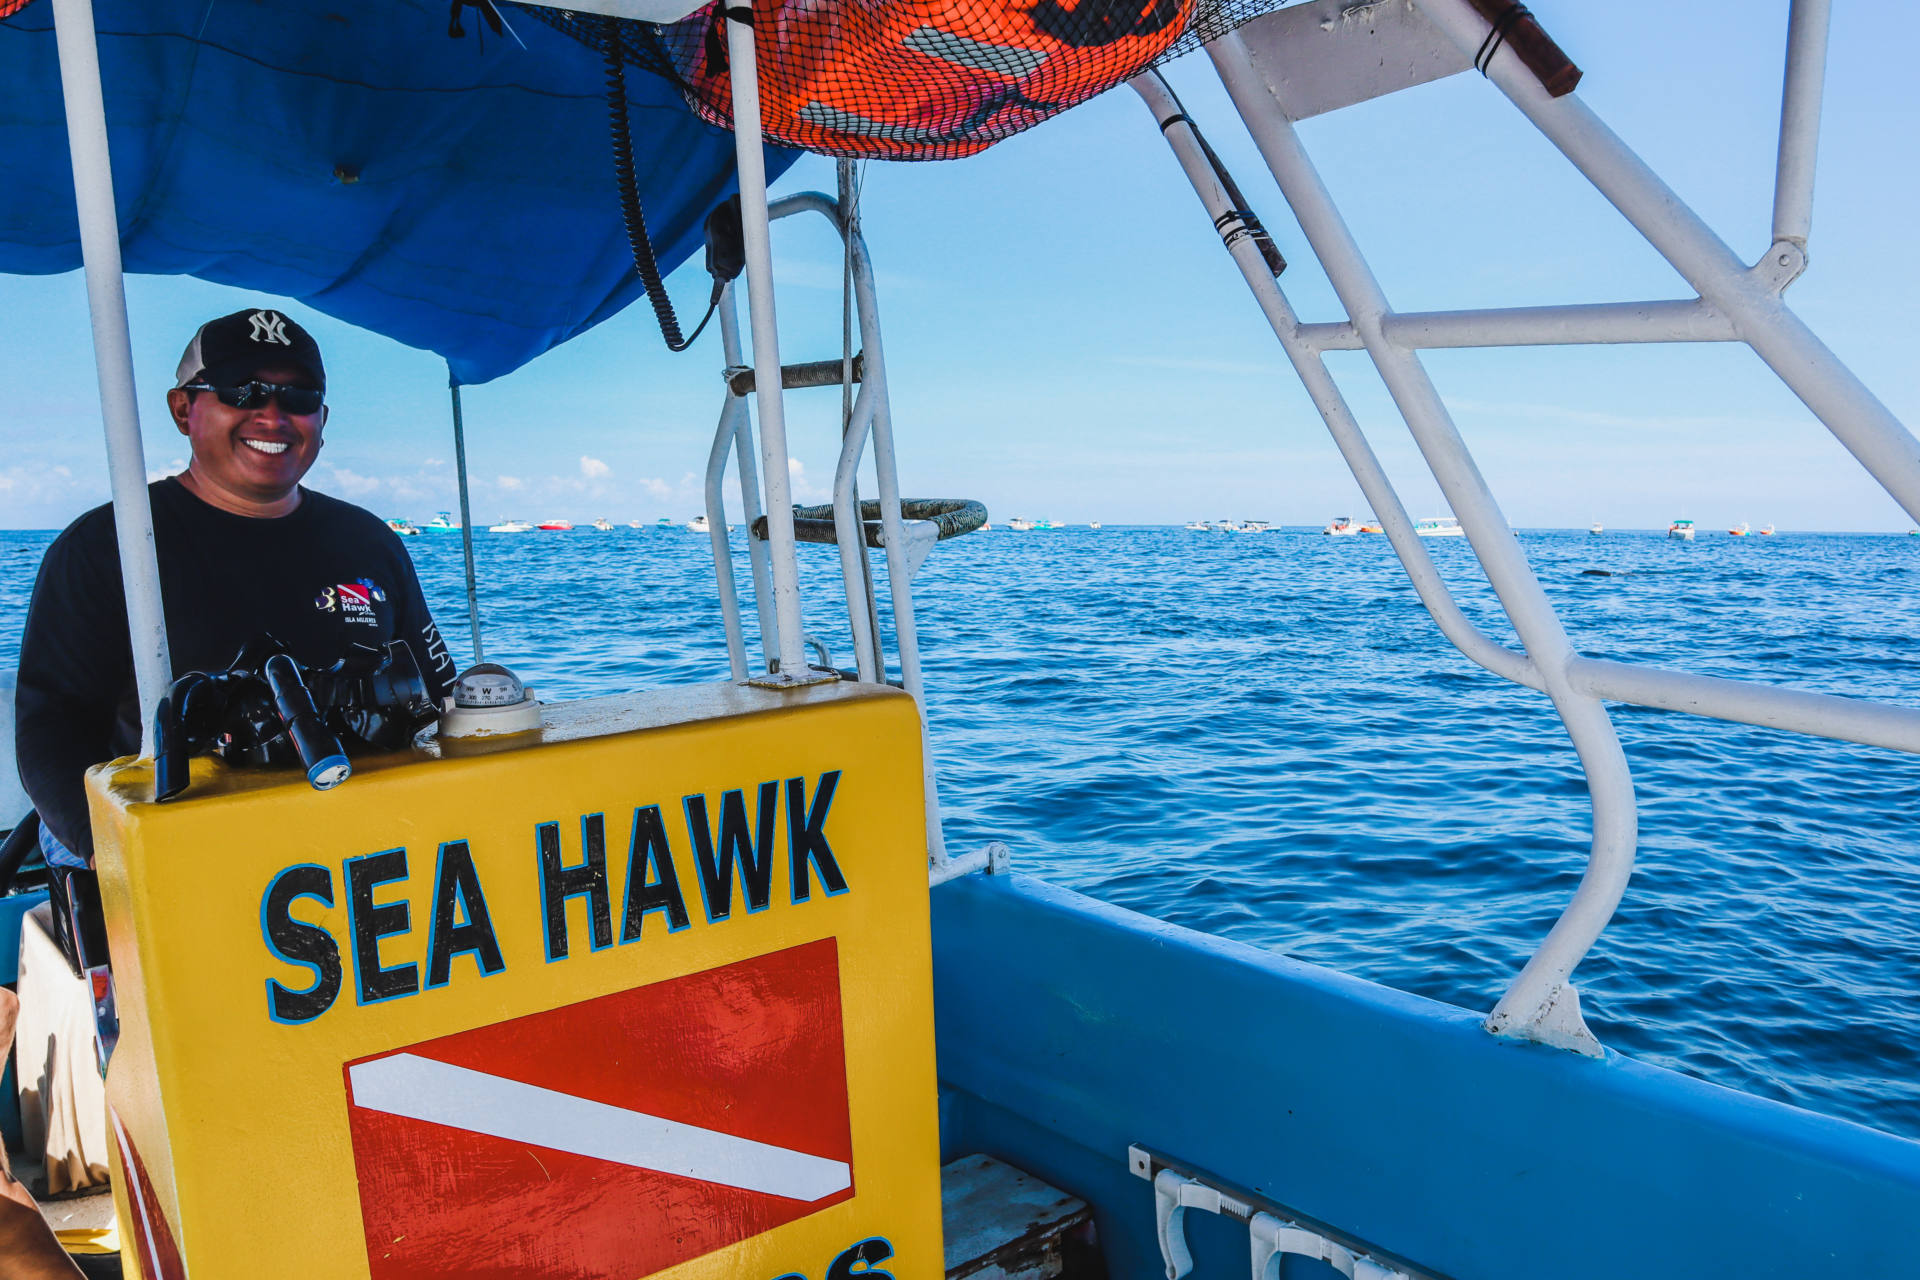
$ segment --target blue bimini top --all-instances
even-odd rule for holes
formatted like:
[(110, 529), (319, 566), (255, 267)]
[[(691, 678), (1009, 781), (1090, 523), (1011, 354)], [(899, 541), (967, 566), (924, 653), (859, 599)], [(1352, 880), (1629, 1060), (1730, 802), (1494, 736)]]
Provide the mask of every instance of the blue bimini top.
[[(495, 379), (612, 315), (642, 295), (625, 234), (611, 157), (603, 65), (595, 52), (510, 4), (499, 7), (517, 40), (491, 33), (478, 9), (454, 7), (464, 35), (451, 36), (447, 0), (95, 0), (95, 14), (125, 270), (191, 276), (297, 298), (328, 315), (444, 356), (459, 383)], [(44, 275), (82, 265), (50, 3), (36, 0), (0, 23), (0, 272)], [(704, 215), (735, 189), (733, 136), (699, 120), (665, 79), (630, 70), (628, 84), (638, 187), (663, 273), (701, 245)], [(783, 172), (798, 153), (768, 149), (768, 176)]]

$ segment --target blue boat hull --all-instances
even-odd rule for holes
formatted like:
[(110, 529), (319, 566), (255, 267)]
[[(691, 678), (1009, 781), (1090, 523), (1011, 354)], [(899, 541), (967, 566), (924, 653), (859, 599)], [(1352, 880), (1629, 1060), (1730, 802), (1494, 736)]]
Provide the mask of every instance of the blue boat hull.
[[(1891, 1277), (1917, 1274), (1912, 1228), (1920, 1221), (1920, 1144), (1719, 1087), (1610, 1053), (1602, 1060), (1490, 1037), (1479, 1015), (1130, 913), (1023, 876), (969, 877), (933, 891), (935, 977), (945, 1157), (983, 1151), (1028, 1169), (1092, 1202), (1115, 1277), (1163, 1277), (1150, 1186), (1127, 1170), (1129, 1144), (1155, 1149), (1442, 1274), (1477, 1280), (1529, 1277)], [(1247, 1229), (1239, 1222), (1187, 1213), (1197, 1276), (1247, 1274)]]

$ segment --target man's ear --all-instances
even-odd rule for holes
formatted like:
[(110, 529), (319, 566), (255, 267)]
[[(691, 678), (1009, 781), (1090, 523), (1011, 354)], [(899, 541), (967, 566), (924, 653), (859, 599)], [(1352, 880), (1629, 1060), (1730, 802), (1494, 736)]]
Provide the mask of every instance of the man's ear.
[(184, 435), (191, 435), (188, 418), (192, 394), (183, 389), (170, 389), (167, 394), (167, 401), (170, 415), (180, 433)]

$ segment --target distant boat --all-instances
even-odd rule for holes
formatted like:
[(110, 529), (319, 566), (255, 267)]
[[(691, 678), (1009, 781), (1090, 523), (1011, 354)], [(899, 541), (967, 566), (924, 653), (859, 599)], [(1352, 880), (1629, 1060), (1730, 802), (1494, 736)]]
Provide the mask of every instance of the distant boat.
[(1762, 526), (1758, 533), (1763, 536), (1774, 536), (1776, 532), (1775, 527), (1770, 523)]
[(539, 523), (537, 528), (544, 531), (570, 531), (574, 526), (570, 521), (559, 518), (554, 518)]
[(1240, 534), (1252, 534), (1273, 532), (1273, 528), (1270, 522), (1258, 520), (1247, 520), (1233, 524), (1228, 527), (1229, 532)]
[(1598, 535), (1604, 533), (1604, 527), (1600, 522), (1596, 521), (1590, 525), (1588, 531), (1590, 535)]
[(534, 531), (534, 526), (527, 522), (516, 520), (510, 520), (489, 527), (489, 532), (496, 533), (524, 533)]
[(1060, 527), (1055, 521), (1044, 519), (1034, 522), (1033, 527), (1038, 530), (1055, 530)]
[(674, 526), (675, 522), (669, 517), (661, 516), (655, 523), (655, 527), (660, 528), (669, 528)]
[(1424, 538), (1442, 537), (1449, 538), (1466, 536), (1457, 519), (1452, 517), (1421, 518), (1415, 522), (1415, 531), (1417, 535)]
[(1728, 536), (1741, 537), (1748, 536), (1751, 532), (1750, 525), (1746, 522), (1742, 521), (1734, 527), (1728, 530)]
[(614, 526), (611, 521), (605, 518), (596, 518), (591, 523), (591, 527), (596, 530), (604, 532), (609, 531), (613, 531)]
[(1341, 516), (1333, 519), (1323, 530), (1323, 534), (1329, 536), (1351, 536), (1359, 534), (1359, 529), (1349, 516)]
[(1362, 534), (1384, 534), (1384, 528), (1377, 519), (1370, 518), (1367, 522), (1363, 523), (1359, 526), (1358, 532)]
[(1025, 532), (1031, 531), (1037, 527), (1037, 522), (1022, 518), (1011, 518), (1008, 523), (1008, 528), (1013, 531)]
[(702, 514), (687, 522), (686, 529), (698, 533), (705, 533), (710, 532), (710, 524), (707, 516)]
[(1188, 531), (1208, 531), (1209, 527), (1207, 523), (1202, 521), (1194, 521), (1188, 523), (1183, 527)]
[(421, 530), (403, 518), (390, 518), (385, 521), (388, 528), (396, 534), (405, 537), (418, 536)]
[(425, 532), (433, 533), (452, 532), (460, 532), (462, 527), (459, 523), (453, 520), (449, 512), (441, 511), (434, 518), (420, 528)]
[(1090, 522), (1088, 526), (1090, 530), (1099, 531), (1102, 527), (1101, 522), (1096, 521), (1094, 522)]
[(1689, 519), (1676, 519), (1670, 523), (1666, 536), (1671, 539), (1690, 541), (1694, 540), (1695, 535), (1694, 522)]
[(643, 526), (641, 521), (637, 520), (633, 520), (629, 522), (628, 527), (634, 529), (641, 529)]

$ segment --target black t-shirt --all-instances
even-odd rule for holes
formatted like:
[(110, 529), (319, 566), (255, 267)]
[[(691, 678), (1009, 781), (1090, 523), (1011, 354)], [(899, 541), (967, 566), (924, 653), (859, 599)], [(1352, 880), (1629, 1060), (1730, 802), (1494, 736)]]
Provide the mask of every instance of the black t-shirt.
[[(172, 673), (224, 671), (247, 642), (267, 632), (305, 666), (329, 666), (355, 642), (378, 647), (398, 638), (408, 643), (436, 702), (445, 697), (456, 668), (428, 612), (413, 565), (399, 538), (370, 512), (303, 487), (299, 507), (282, 518), (250, 518), (218, 509), (197, 498), (175, 477), (149, 486)], [(39, 569), (21, 649), (16, 697), (16, 749), (22, 781), (43, 821), (63, 844), (86, 857), (93, 851), (83, 783), (86, 768), (140, 749), (140, 717), (112, 508), (104, 505), (76, 519), (49, 548)]]

